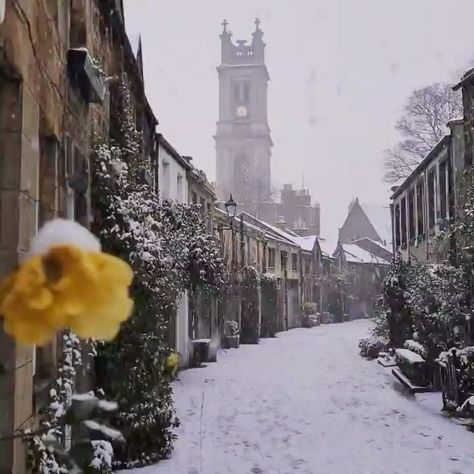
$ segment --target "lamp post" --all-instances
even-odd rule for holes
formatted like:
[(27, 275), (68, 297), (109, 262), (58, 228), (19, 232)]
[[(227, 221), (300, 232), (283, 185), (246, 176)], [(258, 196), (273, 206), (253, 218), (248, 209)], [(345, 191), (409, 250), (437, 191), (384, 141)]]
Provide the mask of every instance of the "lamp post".
[(234, 218), (236, 214), (237, 208), (237, 204), (233, 199), (232, 194), (230, 194), (230, 198), (229, 199), (225, 204), (226, 211), (228, 216), (231, 221), (231, 227), (232, 225), (232, 221)]
[(233, 224), (237, 209), (237, 204), (234, 200), (231, 193), (229, 200), (225, 203), (225, 207), (227, 215), (229, 219), (229, 227), (231, 231), (232, 247), (232, 261), (231, 259), (232, 265), (235, 263), (235, 254), (234, 247), (235, 243), (234, 232), (234, 228)]

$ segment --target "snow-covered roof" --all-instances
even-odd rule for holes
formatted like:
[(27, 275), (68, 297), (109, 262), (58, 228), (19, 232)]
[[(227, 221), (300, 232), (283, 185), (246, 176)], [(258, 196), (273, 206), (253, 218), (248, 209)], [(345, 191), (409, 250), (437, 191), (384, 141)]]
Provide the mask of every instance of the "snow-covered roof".
[(293, 237), (293, 241), (302, 248), (302, 250), (308, 251), (312, 251), (314, 247), (317, 237), (316, 235), (313, 235), (304, 237), (299, 236)]
[(385, 244), (379, 241), (377, 241), (367, 237), (362, 237), (364, 238), (359, 239), (349, 242), (351, 244), (357, 244), (358, 242), (366, 240), (371, 242), (381, 248), (391, 253), (393, 252), (392, 244), (390, 243), (385, 243)]
[(318, 240), (321, 250), (323, 253), (331, 257), (332, 257), (337, 247), (337, 239), (319, 237)]
[(379, 246), (392, 253), (393, 251), (391, 239), (390, 238), (390, 242), (381, 243), (383, 242), (372, 240), (374, 239), (366, 238), (370, 241)]
[[(269, 237), (275, 239), (275, 237), (271, 235), (259, 226), (255, 225), (247, 220), (244, 219), (244, 226), (250, 229), (252, 229), (262, 235), (262, 233), (265, 237)], [(218, 207), (215, 207), (215, 211), (223, 217), (226, 217), (228, 220), (228, 216), (226, 212)], [(240, 220), (236, 215), (234, 218), (234, 229), (239, 230)], [(286, 240), (280, 239), (281, 242), (285, 242), (286, 244)]]
[[(243, 212), (239, 215), (243, 215), (249, 218), (256, 223), (265, 229), (265, 228), (278, 236), (282, 237), (289, 243), (295, 245), (299, 245), (294, 242), (295, 236), (296, 234), (285, 231), (281, 229), (266, 222), (262, 221), (251, 215), (246, 212)], [(245, 218), (244, 219), (245, 222), (249, 222)]]
[(362, 263), (385, 264), (390, 263), (381, 258), (362, 248), (355, 244), (342, 244), (343, 249), (345, 253), (345, 257), (347, 262), (356, 263)]
[(392, 239), (391, 220), (390, 207), (370, 204), (361, 204), (361, 207), (379, 236), (385, 244), (385, 246), (390, 246)]

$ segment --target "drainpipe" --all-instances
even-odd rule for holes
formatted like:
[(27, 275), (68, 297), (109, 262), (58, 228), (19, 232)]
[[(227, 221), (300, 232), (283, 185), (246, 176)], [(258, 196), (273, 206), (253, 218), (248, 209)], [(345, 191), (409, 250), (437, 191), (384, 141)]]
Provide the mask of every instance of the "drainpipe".
[(6, 0), (0, 0), (0, 25), (3, 23), (5, 15), (5, 6)]

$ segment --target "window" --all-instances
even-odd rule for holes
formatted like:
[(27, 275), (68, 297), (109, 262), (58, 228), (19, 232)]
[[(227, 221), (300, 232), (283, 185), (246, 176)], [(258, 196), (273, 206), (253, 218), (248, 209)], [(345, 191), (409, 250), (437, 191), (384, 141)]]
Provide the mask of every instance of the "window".
[(401, 239), (402, 247), (405, 247), (407, 242), (407, 212), (406, 199), (404, 196), (401, 201)]
[(297, 271), (298, 269), (298, 255), (296, 254), (292, 254), (292, 269), (293, 271)]
[(453, 164), (451, 159), (449, 159), (447, 163), (448, 185), (448, 213), (450, 218), (453, 219), (455, 214), (454, 208), (455, 204), (454, 197), (454, 189), (453, 168)]
[(400, 247), (401, 243), (400, 226), (400, 206), (398, 203), (395, 207), (395, 236), (396, 248)]
[(57, 199), (57, 195), (58, 187), (57, 183), (58, 171), (58, 145), (56, 140), (52, 137), (40, 136), (39, 140), (40, 148), (40, 161), (39, 168), (40, 172), (39, 187), (39, 226), (42, 226), (46, 221), (51, 219), (56, 216), (58, 206)]
[(159, 170), (158, 161), (154, 155), (153, 154), (150, 158), (151, 162), (150, 163), (151, 172), (153, 181), (153, 189), (155, 193), (158, 192), (159, 184)]
[(288, 270), (287, 269), (287, 252), (285, 251), (281, 251), (281, 256), (280, 254), (281, 260), (281, 269), (284, 271)]
[(447, 188), (446, 184), (447, 172), (447, 161), (442, 161), (439, 166), (439, 182), (440, 204), (440, 213), (439, 217), (442, 219), (446, 219), (447, 215)]
[(423, 180), (419, 180), (416, 186), (416, 192), (417, 214), (417, 232), (419, 236), (424, 234), (424, 222), (423, 207), (424, 209), (423, 203), (424, 193)]
[(306, 260), (305, 263), (305, 275), (310, 275), (311, 273), (311, 267), (310, 260)]
[(240, 99), (240, 88), (238, 83), (233, 83), (232, 88), (233, 86), (233, 91), (234, 99), (237, 101), (241, 100)]
[(250, 84), (248, 83), (244, 83), (243, 86), (243, 99), (245, 103), (248, 103), (250, 99)]
[(203, 198), (201, 198), (200, 201), (200, 209), (201, 215), (203, 218), (205, 217), (206, 207), (205, 199)]
[(429, 230), (434, 229), (435, 223), (435, 177), (436, 179), (435, 172), (435, 168), (428, 172), (428, 212)]
[(198, 198), (196, 192), (193, 191), (192, 194), (192, 203), (196, 205), (197, 205), (198, 201)]
[(271, 248), (268, 248), (268, 267), (271, 268), (275, 268), (276, 253), (275, 249)]
[(162, 168), (162, 175), (161, 190), (162, 200), (166, 200), (170, 198), (170, 167), (169, 162), (163, 161)]
[(410, 240), (415, 239), (416, 235), (415, 220), (415, 191), (413, 187), (409, 192), (408, 197), (408, 207), (409, 229), (409, 238)]
[(183, 192), (183, 176), (179, 174), (177, 176), (177, 194), (176, 199), (178, 202), (182, 202), (184, 201)]

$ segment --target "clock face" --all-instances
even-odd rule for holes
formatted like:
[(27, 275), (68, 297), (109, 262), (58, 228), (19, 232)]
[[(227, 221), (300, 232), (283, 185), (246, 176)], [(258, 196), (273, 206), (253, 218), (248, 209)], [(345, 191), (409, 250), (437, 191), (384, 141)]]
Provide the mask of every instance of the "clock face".
[(238, 117), (246, 117), (247, 115), (247, 108), (244, 106), (240, 106), (236, 108), (236, 113)]

